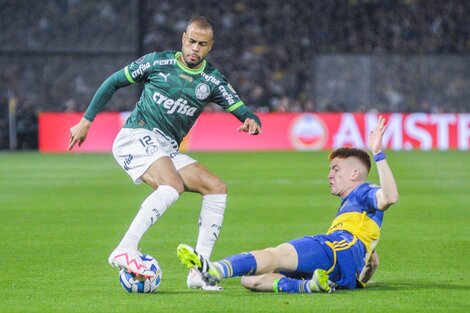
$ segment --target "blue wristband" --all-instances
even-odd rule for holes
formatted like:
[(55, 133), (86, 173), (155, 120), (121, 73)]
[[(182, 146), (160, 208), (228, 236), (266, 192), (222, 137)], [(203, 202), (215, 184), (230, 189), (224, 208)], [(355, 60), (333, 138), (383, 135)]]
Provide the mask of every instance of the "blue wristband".
[(375, 162), (378, 162), (383, 160), (386, 159), (386, 155), (385, 152), (382, 151), (378, 153), (373, 155), (373, 158)]

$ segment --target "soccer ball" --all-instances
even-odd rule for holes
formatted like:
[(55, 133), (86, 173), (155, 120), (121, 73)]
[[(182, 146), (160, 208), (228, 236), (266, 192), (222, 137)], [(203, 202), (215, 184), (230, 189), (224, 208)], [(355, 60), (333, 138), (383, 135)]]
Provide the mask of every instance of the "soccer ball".
[(156, 259), (151, 256), (147, 254), (141, 254), (141, 257), (145, 265), (157, 275), (151, 279), (146, 279), (142, 277), (137, 276), (122, 269), (121, 269), (119, 274), (120, 282), (122, 286), (127, 292), (132, 293), (152, 293), (156, 291), (161, 283), (162, 273), (160, 266)]

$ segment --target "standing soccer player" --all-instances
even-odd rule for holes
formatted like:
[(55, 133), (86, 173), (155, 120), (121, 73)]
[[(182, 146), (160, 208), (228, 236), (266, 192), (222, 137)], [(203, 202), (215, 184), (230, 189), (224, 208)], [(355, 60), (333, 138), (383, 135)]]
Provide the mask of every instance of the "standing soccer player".
[[(116, 160), (136, 184), (144, 182), (151, 186), (154, 190), (143, 202), (136, 216), (121, 241), (109, 257), (110, 264), (145, 277), (153, 277), (154, 273), (147, 268), (141, 260), (138, 245), (143, 235), (185, 191), (200, 193), (203, 197), (199, 223), (199, 232), (196, 247), (198, 253), (209, 259), (222, 225), (227, 196), (227, 188), (224, 182), (195, 160), (188, 156), (179, 152), (179, 145), (207, 104), (213, 101), (235, 116), (243, 123), (237, 130), (254, 135), (261, 133), (261, 120), (247, 108), (224, 76), (212, 65), (205, 60), (213, 45), (213, 29), (209, 19), (202, 17), (197, 17), (188, 22), (186, 30), (182, 35), (182, 51), (165, 51), (149, 53), (108, 77), (97, 91), (83, 117), (70, 131), (69, 151), (77, 144), (82, 144), (95, 117), (110, 100), (118, 89), (137, 83), (144, 83), (144, 89), (134, 110), (117, 136), (113, 145), (113, 154)], [(190, 271), (187, 282), (190, 288), (213, 288), (206, 285), (197, 271)]]
[(372, 185), (366, 182), (371, 165), (370, 157), (365, 151), (354, 148), (340, 148), (333, 151), (330, 155), (329, 187), (332, 194), (341, 198), (341, 202), (335, 218), (326, 234), (298, 238), (282, 244), (276, 247), (239, 254), (225, 258), (217, 262), (210, 262), (200, 255), (190, 246), (183, 244), (178, 246), (177, 253), (183, 264), (200, 271), (203, 278), (208, 284), (216, 285), (221, 279), (243, 275), (241, 282), (244, 287), (257, 291), (268, 291), (294, 293), (331, 292), (330, 279), (335, 287), (352, 289), (364, 286), (374, 273), (379, 261), (375, 249), (380, 237), (380, 232), (385, 210), (398, 201), (398, 192), (395, 180), (382, 149), (382, 139), (386, 127), (384, 118), (380, 116), (376, 129), (369, 135), (369, 147), (377, 167), (381, 186)]

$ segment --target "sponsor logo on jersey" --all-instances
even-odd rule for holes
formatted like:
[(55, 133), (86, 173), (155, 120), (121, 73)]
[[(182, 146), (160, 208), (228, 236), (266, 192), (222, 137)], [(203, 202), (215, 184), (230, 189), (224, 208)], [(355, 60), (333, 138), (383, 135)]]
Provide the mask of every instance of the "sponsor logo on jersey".
[(197, 85), (195, 89), (195, 93), (196, 97), (200, 100), (204, 100), (208, 97), (210, 93), (210, 89), (208, 85), (204, 83), (201, 83)]
[(180, 76), (179, 77), (188, 81), (191, 82), (193, 81), (193, 78), (190, 76), (182, 73), (178, 75)]
[(169, 65), (176, 64), (176, 60), (174, 59), (167, 59), (165, 60), (155, 60), (153, 63), (154, 67), (156, 65)]
[(323, 148), (326, 143), (326, 140), (328, 136), (328, 130), (322, 118), (317, 115), (313, 114), (302, 114), (293, 121), (290, 130), (290, 140), (295, 149), (302, 150), (317, 150)]
[(222, 94), (222, 95), (227, 101), (229, 105), (231, 105), (235, 103), (234, 97), (233, 94), (228, 93), (224, 86), (219, 86), (219, 89)]
[(156, 91), (153, 95), (153, 100), (159, 105), (166, 109), (168, 114), (179, 113), (188, 116), (193, 116), (197, 109), (198, 108), (188, 105), (188, 101), (182, 98), (179, 98), (175, 100), (168, 97)]
[(166, 74), (162, 73), (164, 72), (159, 72), (159, 74), (157, 74), (165, 79), (165, 82), (167, 82), (167, 79), (169, 75), (170, 77), (170, 73)]
[(211, 75), (207, 75), (206, 73), (202, 72), (201, 75), (207, 82), (210, 82), (218, 86), (219, 84), (220, 86), (220, 80), (216, 79), (215, 77)]
[(150, 64), (148, 61), (147, 63), (141, 64), (139, 66), (136, 70), (131, 73), (131, 77), (134, 79), (138, 78), (139, 76), (143, 75), (144, 72), (149, 68), (150, 68)]

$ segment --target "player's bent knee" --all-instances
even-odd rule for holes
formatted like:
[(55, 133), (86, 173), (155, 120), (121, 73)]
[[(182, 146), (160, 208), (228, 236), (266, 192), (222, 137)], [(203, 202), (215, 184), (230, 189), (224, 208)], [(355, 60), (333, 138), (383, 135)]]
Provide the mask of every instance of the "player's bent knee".
[(220, 179), (215, 188), (216, 190), (217, 191), (213, 193), (220, 194), (226, 194), (228, 190), (228, 188), (225, 182), (221, 180)]
[(276, 248), (269, 247), (262, 250), (254, 251), (251, 253), (257, 258), (263, 261), (262, 264), (263, 264), (262, 268), (260, 265), (259, 271), (264, 273), (269, 272), (277, 271), (279, 268), (280, 262), (279, 255), (276, 251)]
[(218, 178), (215, 178), (211, 180), (209, 185), (208, 188), (208, 194), (227, 194), (227, 190), (228, 190), (227, 186), (225, 182)]
[(184, 191), (184, 186), (182, 182), (178, 184), (170, 184), (168, 185), (172, 187), (181, 195)]
[(266, 248), (262, 250), (265, 254), (269, 255), (269, 257), (271, 260), (279, 258), (278, 257), (278, 253), (276, 249), (277, 248), (270, 247), (268, 248)]
[(149, 176), (151, 175), (143, 175), (141, 179), (146, 183), (151, 186), (154, 190), (158, 189), (159, 186), (164, 185), (170, 186), (174, 188), (181, 195), (184, 191), (184, 185), (181, 179), (176, 178), (172, 179), (165, 179), (159, 178), (161, 179), (154, 179), (156, 178)]
[(178, 177), (173, 177), (169, 179), (167, 179), (162, 183), (158, 184), (161, 185), (167, 185), (172, 187), (180, 194), (182, 194), (184, 191), (184, 184), (182, 180)]

